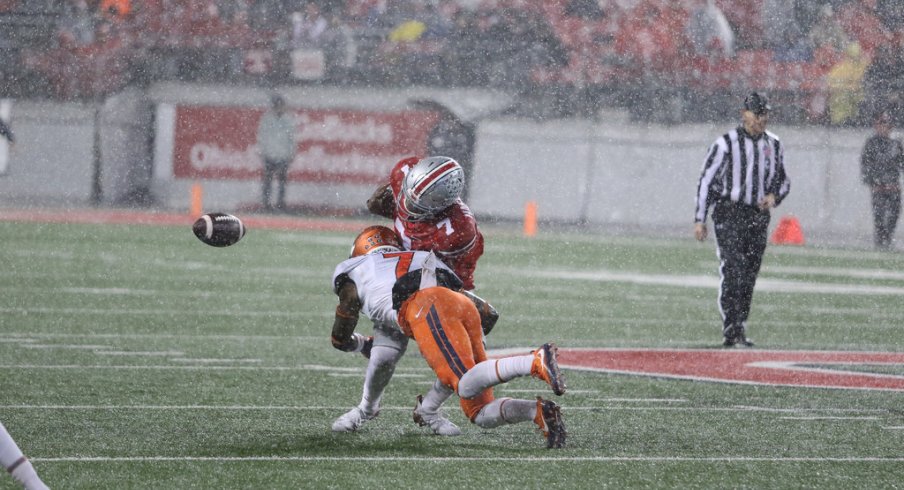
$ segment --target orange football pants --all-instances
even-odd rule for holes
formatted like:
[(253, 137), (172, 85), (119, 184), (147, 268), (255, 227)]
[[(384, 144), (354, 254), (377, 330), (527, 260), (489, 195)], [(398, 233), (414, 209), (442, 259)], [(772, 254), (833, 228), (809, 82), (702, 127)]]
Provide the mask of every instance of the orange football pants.
[[(443, 287), (432, 287), (417, 292), (404, 302), (399, 312), (399, 323), (406, 335), (414, 338), (422, 354), (441, 382), (453, 388), (457, 394), (459, 380), (466, 372), (478, 363), (487, 359), (483, 344), (480, 317), (477, 309), (470, 299), (459, 293)], [(461, 408), (472, 422), (482, 408), (494, 400), (493, 389), (488, 388), (472, 399), (460, 399)]]

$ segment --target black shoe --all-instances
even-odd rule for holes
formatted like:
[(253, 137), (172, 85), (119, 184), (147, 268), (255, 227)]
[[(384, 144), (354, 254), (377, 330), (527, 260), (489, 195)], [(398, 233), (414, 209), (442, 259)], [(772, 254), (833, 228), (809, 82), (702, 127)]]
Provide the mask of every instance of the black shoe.
[(559, 405), (549, 400), (545, 400), (541, 397), (537, 397), (537, 412), (534, 421), (542, 432), (547, 441), (547, 448), (553, 449), (559, 449), (565, 446), (567, 435), (566, 429)]
[(746, 337), (745, 332), (745, 326), (736, 326), (732, 325), (723, 330), (723, 347), (733, 347), (737, 346), (750, 348), (755, 346), (752, 340)]

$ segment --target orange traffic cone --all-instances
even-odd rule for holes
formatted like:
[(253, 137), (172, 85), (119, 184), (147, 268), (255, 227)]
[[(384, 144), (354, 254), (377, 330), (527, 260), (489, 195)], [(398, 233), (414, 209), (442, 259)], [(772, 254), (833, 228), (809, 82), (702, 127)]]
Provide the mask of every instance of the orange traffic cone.
[(788, 215), (781, 218), (771, 238), (771, 243), (779, 245), (804, 245), (804, 236), (799, 221), (793, 216)]
[(532, 237), (536, 235), (537, 231), (537, 203), (534, 201), (528, 201), (525, 205), (525, 211), (523, 232), (526, 237)]
[(202, 205), (203, 197), (203, 188), (199, 183), (195, 183), (191, 186), (190, 195), (190, 208), (189, 213), (192, 219), (197, 219), (202, 215), (203, 203)]

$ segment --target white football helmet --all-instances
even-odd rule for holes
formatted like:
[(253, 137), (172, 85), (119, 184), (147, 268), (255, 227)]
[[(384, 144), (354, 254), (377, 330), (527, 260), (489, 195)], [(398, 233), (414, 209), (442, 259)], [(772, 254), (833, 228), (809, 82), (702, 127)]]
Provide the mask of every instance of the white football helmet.
[(422, 159), (409, 169), (402, 183), (399, 206), (405, 213), (408, 220), (415, 221), (426, 219), (446, 209), (461, 197), (465, 184), (464, 172), (459, 163), (452, 158), (443, 156), (433, 156)]

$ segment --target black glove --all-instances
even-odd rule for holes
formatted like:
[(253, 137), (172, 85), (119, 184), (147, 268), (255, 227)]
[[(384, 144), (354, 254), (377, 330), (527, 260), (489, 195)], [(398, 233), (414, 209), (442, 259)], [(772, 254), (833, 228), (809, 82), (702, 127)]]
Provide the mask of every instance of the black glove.
[(354, 333), (347, 338), (341, 339), (334, 336), (331, 337), (331, 342), (333, 347), (344, 352), (361, 352), (364, 357), (369, 359), (371, 350), (373, 345), (373, 337), (365, 337), (358, 333)]
[(334, 336), (331, 336), (331, 342), (334, 348), (344, 352), (353, 352), (357, 346), (357, 342), (354, 334), (344, 338), (338, 338)]
[(373, 346), (374, 340), (374, 336), (370, 336), (365, 338), (362, 348), (360, 352), (365, 358), (370, 359), (371, 351)]

